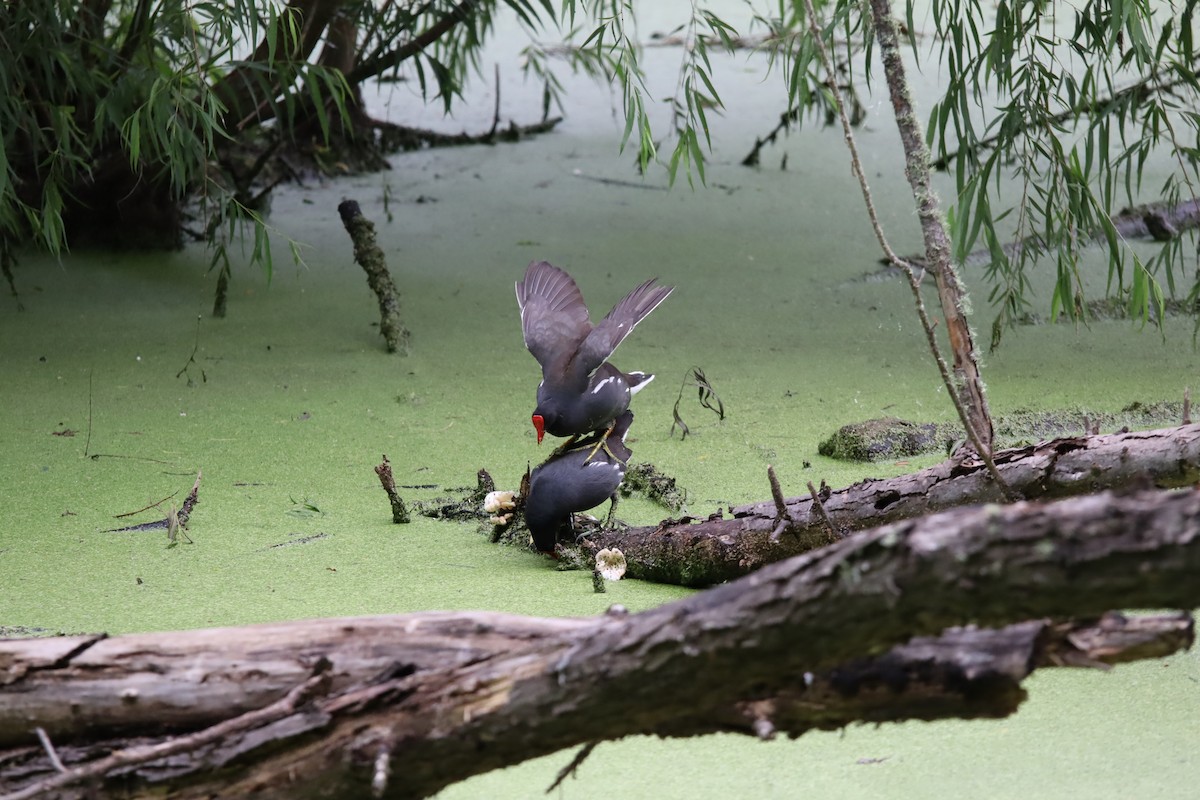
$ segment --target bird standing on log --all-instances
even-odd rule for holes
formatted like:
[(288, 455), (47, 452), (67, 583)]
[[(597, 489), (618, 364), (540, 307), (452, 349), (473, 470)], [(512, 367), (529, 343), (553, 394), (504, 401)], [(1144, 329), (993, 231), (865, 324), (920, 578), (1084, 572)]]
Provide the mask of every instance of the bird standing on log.
[[(541, 366), (543, 377), (537, 392), (537, 405), (531, 418), (540, 444), (546, 432), (559, 437), (572, 437), (562, 449), (568, 448), (577, 436), (605, 429), (610, 433), (615, 420), (628, 408), (631, 397), (655, 376), (639, 371), (624, 373), (607, 361), (622, 340), (673, 291), (674, 287), (658, 285), (655, 278), (644, 282), (619, 301), (599, 323), (593, 326), (581, 292), (569, 274), (545, 261), (531, 263), (516, 287), (525, 345)], [(595, 447), (604, 445), (604, 436)]]
[[(617, 504), (617, 491), (624, 477), (627, 463), (632, 454), (624, 440), (633, 419), (633, 412), (627, 409), (615, 421), (611, 431), (598, 431), (571, 449), (551, 457), (531, 472), (524, 510), (525, 520), (537, 550), (553, 555), (560, 534), (573, 536), (572, 513), (590, 509), (609, 499), (611, 504), (606, 524), (610, 523)], [(601, 453), (596, 446), (607, 434), (607, 444)]]

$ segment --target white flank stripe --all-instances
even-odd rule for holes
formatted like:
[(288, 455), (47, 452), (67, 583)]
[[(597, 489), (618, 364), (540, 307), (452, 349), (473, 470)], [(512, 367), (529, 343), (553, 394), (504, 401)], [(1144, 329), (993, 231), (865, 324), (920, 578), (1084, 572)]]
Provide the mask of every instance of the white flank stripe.
[(615, 381), (617, 379), (614, 377), (610, 377), (603, 380), (594, 387), (591, 392), (593, 394), (598, 394), (603, 388), (607, 384)]

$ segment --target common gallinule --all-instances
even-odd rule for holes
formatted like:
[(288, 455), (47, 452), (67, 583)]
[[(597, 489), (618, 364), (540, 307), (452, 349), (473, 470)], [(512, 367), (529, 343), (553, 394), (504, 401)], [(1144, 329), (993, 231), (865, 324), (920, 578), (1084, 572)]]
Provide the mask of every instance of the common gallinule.
[[(532, 471), (524, 507), (525, 520), (538, 550), (552, 555), (560, 534), (573, 536), (572, 513), (590, 509), (610, 498), (611, 504), (608, 519), (612, 518), (617, 502), (617, 490), (625, 475), (626, 465), (631, 453), (624, 440), (633, 419), (633, 412), (627, 409), (616, 419), (611, 432), (599, 431), (579, 442), (576, 447), (552, 457)], [(596, 452), (596, 446), (607, 433), (608, 439), (604, 450)]]
[(539, 444), (546, 432), (559, 437), (575, 437), (612, 426), (614, 420), (628, 408), (631, 396), (654, 377), (642, 372), (624, 373), (606, 361), (624, 338), (673, 291), (674, 287), (657, 285), (655, 278), (644, 282), (617, 303), (597, 325), (592, 324), (582, 294), (569, 274), (545, 261), (531, 263), (516, 287), (525, 345), (542, 367), (543, 379), (537, 390), (537, 405), (532, 416)]

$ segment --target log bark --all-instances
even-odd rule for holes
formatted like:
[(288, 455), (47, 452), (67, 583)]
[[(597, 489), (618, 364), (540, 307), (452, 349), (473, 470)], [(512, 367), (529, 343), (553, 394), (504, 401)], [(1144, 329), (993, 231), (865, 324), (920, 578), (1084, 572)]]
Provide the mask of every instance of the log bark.
[[(1192, 608), (1200, 602), (1200, 491), (1150, 491), (1124, 496), (1105, 494), (1063, 501), (961, 509), (863, 531), (820, 551), (765, 567), (746, 578), (640, 614), (611, 613), (599, 619), (529, 619), (499, 614), (427, 614), (289, 623), (204, 631), (0, 642), (0, 790), (6, 797), (163, 796), (180, 797), (423, 797), (471, 775), (568, 747), (637, 733), (684, 736), (720, 731), (793, 735), (854, 720), (1007, 714), (1020, 699), (1019, 681), (1033, 666), (1161, 654), (1192, 640), (1191, 620), (1185, 615), (1156, 619), (1148, 633), (1116, 616), (1088, 626), (1034, 622), (995, 632), (957, 631), (933, 640), (909, 640), (968, 623), (999, 627), (1028, 619), (1096, 618), (1112, 606)], [(875, 661), (859, 658), (896, 647)], [(52, 766), (52, 745), (64, 771)], [(51, 745), (38, 745), (38, 727)]]
[[(741, 577), (764, 566), (823, 546), (831, 540), (828, 528), (809, 495), (785, 499), (787, 514), (781, 536), (772, 536), (781, 519), (773, 500), (734, 507), (703, 520), (686, 517), (650, 526), (588, 534), (583, 546), (591, 555), (603, 548), (620, 548), (627, 560), (629, 577), (701, 588)], [(1112, 489), (1185, 487), (1200, 482), (1200, 424), (1161, 429), (1052, 440), (996, 452), (994, 461), (1006, 485), (1027, 500), (1052, 500)], [(830, 493), (822, 504), (836, 527), (845, 533), (975, 503), (999, 502), (1004, 498), (981, 461), (951, 459), (924, 470), (895, 478), (867, 480)]]

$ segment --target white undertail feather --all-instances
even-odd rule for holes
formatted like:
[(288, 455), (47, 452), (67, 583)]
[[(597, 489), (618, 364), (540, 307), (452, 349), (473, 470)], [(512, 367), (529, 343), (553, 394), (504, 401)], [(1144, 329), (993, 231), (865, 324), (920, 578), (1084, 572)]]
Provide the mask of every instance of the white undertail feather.
[[(647, 376), (639, 383), (630, 387), (631, 394), (635, 394), (639, 392), (651, 382), (653, 381), (655, 376), (652, 374)], [(631, 376), (636, 375), (644, 375), (644, 373), (629, 373)]]

